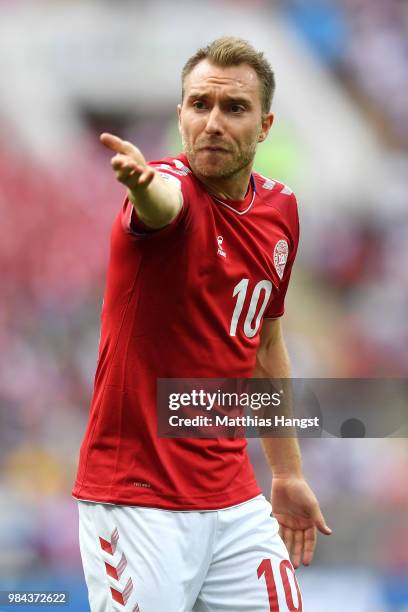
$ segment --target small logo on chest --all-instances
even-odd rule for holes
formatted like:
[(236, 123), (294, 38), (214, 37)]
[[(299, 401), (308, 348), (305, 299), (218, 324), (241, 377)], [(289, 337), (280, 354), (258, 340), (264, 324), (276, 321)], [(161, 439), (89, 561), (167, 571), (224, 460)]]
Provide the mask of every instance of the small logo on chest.
[(227, 255), (222, 245), (223, 245), (224, 238), (220, 235), (218, 236), (217, 237), (217, 241), (218, 247), (217, 254), (222, 257), (226, 259)]
[(286, 240), (279, 240), (276, 244), (274, 250), (273, 257), (275, 268), (280, 279), (282, 279), (287, 260), (289, 251), (288, 244)]

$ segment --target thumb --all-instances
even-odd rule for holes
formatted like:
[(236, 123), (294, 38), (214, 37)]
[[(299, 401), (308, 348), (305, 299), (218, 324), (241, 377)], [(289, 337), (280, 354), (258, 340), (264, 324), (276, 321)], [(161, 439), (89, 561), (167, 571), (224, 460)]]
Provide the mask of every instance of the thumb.
[(332, 529), (328, 527), (322, 513), (319, 507), (316, 512), (314, 517), (313, 517), (315, 525), (320, 532), (326, 535), (330, 535), (333, 533)]

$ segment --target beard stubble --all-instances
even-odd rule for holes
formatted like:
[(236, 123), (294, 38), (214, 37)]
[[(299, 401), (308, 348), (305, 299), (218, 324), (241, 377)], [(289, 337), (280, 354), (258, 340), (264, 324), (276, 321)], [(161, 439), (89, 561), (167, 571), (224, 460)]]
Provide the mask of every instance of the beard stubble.
[(182, 136), (183, 150), (188, 160), (193, 171), (196, 175), (208, 178), (229, 178), (237, 174), (242, 170), (253, 163), (257, 146), (257, 142), (253, 142), (249, 144), (235, 156), (228, 160), (221, 161), (217, 164), (211, 164), (200, 162), (197, 158), (199, 154), (195, 151), (194, 147)]

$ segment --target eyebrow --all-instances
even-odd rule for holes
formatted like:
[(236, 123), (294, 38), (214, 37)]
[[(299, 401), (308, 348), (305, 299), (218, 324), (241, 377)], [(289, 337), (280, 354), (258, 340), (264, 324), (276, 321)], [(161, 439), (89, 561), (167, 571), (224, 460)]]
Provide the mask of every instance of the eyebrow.
[[(222, 96), (230, 102), (242, 104), (248, 106), (252, 106), (252, 102), (251, 99), (244, 96), (238, 95), (231, 95), (225, 94), (227, 95)], [(208, 92), (197, 90), (193, 90), (188, 94), (187, 99), (190, 100), (196, 98), (207, 98), (211, 96)]]

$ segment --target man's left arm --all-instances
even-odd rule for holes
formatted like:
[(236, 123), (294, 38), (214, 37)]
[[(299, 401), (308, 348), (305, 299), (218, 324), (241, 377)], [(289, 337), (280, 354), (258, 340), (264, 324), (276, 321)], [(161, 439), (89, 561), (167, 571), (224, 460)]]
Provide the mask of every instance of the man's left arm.
[[(260, 438), (267, 459), (272, 471), (272, 484), (271, 499), (273, 514), (280, 524), (280, 534), (286, 545), (294, 567), (297, 568), (303, 560), (303, 565), (309, 565), (312, 561), (316, 544), (317, 529), (324, 534), (329, 535), (333, 532), (326, 524), (318, 502), (313, 492), (304, 478), (299, 445), (296, 435), (292, 437), (282, 437)], [(265, 319), (263, 325), (255, 370), (253, 378), (290, 378), (290, 363), (282, 332), (280, 318), (271, 320)]]

